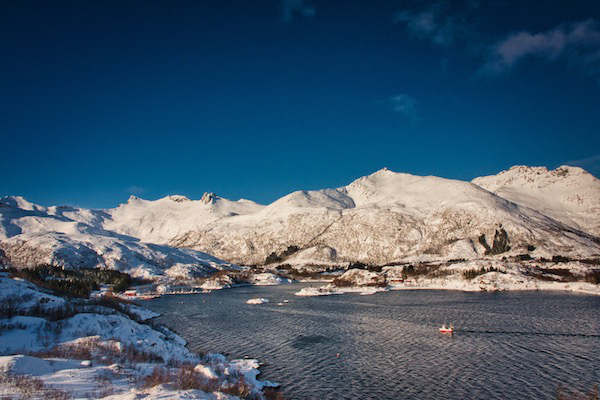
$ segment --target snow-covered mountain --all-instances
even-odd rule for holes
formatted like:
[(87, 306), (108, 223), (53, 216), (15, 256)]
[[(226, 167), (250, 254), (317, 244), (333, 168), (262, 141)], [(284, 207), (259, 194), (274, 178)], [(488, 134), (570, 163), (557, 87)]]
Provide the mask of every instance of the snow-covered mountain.
[(101, 210), (92, 210), (69, 207), (43, 207), (29, 202), (21, 197), (5, 197), (0, 199), (0, 261), (17, 267), (41, 264), (51, 264), (63, 266), (67, 268), (106, 268), (115, 269), (143, 278), (204, 276), (219, 269), (237, 267), (204, 253), (189, 249), (179, 249), (164, 245), (143, 242), (136, 238), (104, 229), (101, 225), (110, 220), (110, 215)]
[(476, 178), (472, 182), (506, 199), (527, 207), (533, 208), (561, 222), (600, 237), (600, 180), (579, 167), (563, 166), (550, 171), (544, 167), (515, 166), (496, 175)]
[(554, 171), (539, 168), (517, 167), (493, 177), (476, 178), (473, 183), (430, 176), (416, 176), (383, 169), (337, 189), (293, 192), (266, 206), (246, 200), (233, 201), (208, 193), (196, 201), (180, 196), (170, 196), (154, 201), (131, 197), (128, 202), (113, 209), (91, 210), (68, 207), (40, 207), (18, 197), (4, 198), (0, 204), (0, 246), (9, 262), (22, 265), (40, 261), (71, 265), (104, 265), (141, 274), (165, 270), (174, 274), (185, 266), (221, 268), (226, 263), (207, 254), (238, 264), (288, 263), (292, 264), (333, 265), (356, 262), (380, 265), (401, 262), (489, 258), (526, 254), (548, 258), (557, 255), (580, 259), (600, 257), (600, 240), (598, 236), (598, 203), (600, 199), (600, 181), (579, 168), (562, 167)]
[(211, 202), (182, 202), (167, 198), (154, 201), (131, 200), (115, 209), (106, 211), (110, 216), (104, 226), (118, 232), (178, 247), (194, 248), (233, 262), (244, 264), (262, 264), (269, 261), (297, 264), (337, 264), (347, 262), (360, 262), (378, 264), (415, 260), (444, 260), (461, 258), (472, 259), (498, 253), (505, 255), (529, 253), (541, 257), (560, 255), (575, 257), (592, 257), (600, 254), (599, 239), (581, 230), (580, 226), (547, 215), (533, 208), (510, 201), (472, 183), (435, 177), (421, 177), (383, 169), (341, 188), (294, 192), (265, 207), (245, 201), (233, 202), (211, 195)]
[(136, 237), (144, 241), (165, 244), (175, 237), (201, 226), (207, 226), (215, 223), (220, 220), (239, 215), (245, 215), (255, 213), (261, 210), (263, 206), (248, 200), (231, 201), (217, 196), (212, 193), (205, 193), (201, 200), (191, 200), (183, 196), (173, 195), (154, 201), (149, 201), (131, 196), (127, 202), (114, 209), (106, 210), (107, 215), (103, 219), (103, 228)]

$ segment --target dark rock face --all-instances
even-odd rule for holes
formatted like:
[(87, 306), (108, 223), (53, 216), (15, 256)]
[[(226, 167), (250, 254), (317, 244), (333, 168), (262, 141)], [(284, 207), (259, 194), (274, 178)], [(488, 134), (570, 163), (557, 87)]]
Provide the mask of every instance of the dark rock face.
[(485, 255), (490, 254), (491, 250), (491, 249), (487, 242), (484, 234), (483, 234), (479, 236), (478, 240), (480, 244), (484, 246), (485, 250)]
[(486, 240), (485, 235), (482, 234), (478, 239), (480, 244), (484, 246), (485, 250), (485, 255), (495, 255), (503, 253), (508, 251), (511, 249), (509, 240), (507, 232), (500, 226), (500, 229), (495, 231), (492, 247), (489, 246)]
[(283, 261), (288, 257), (299, 251), (301, 249), (297, 246), (293, 245), (291, 245), (279, 255), (275, 252), (270, 253), (267, 257), (265, 261), (266, 266), (268, 264), (281, 262)]
[(510, 246), (507, 232), (502, 228), (500, 230), (496, 230), (492, 247), (490, 253), (492, 255), (500, 254), (509, 251), (511, 247)]

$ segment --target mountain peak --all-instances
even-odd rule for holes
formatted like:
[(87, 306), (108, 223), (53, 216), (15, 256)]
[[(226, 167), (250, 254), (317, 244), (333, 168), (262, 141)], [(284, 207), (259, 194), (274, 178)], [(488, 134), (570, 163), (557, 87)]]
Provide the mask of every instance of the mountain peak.
[(35, 204), (30, 202), (21, 196), (5, 196), (0, 199), (0, 205), (23, 209), (24, 210), (35, 210), (41, 208)]
[(593, 181), (597, 179), (583, 169), (579, 167), (564, 165), (560, 166), (553, 170), (550, 170), (544, 166), (533, 167), (518, 165), (500, 172), (496, 175), (484, 176), (473, 179), (473, 183), (480, 185), (486, 185), (488, 190), (492, 185), (492, 181), (496, 186), (505, 185), (514, 185), (516, 184), (529, 185), (537, 184), (545, 186), (556, 183), (563, 180), (576, 181), (580, 179), (587, 181)]
[(552, 171), (551, 172), (565, 176), (569, 174), (576, 175), (590, 174), (589, 173), (589, 172), (584, 169), (580, 167), (567, 165), (561, 165), (561, 166)]
[(395, 172), (391, 170), (386, 167), (384, 167), (371, 174), (371, 176), (378, 176), (382, 175), (395, 174)]
[(472, 183), (515, 203), (535, 209), (553, 218), (571, 226), (596, 235), (600, 234), (600, 220), (598, 210), (600, 210), (600, 181), (582, 168), (564, 165), (552, 170), (542, 167), (515, 166), (496, 175), (484, 176), (473, 179)]
[(517, 165), (513, 165), (515, 166), (511, 166), (508, 170), (501, 171), (498, 175), (510, 172), (515, 173), (533, 173), (540, 174), (547, 173), (548, 171), (547, 167), (541, 166), (533, 166)]
[(191, 200), (185, 196), (181, 195), (170, 195), (168, 196), (169, 200), (179, 203), (187, 202)]
[(217, 198), (217, 196), (215, 193), (211, 192), (205, 192), (202, 197), (200, 201), (204, 204), (214, 204)]

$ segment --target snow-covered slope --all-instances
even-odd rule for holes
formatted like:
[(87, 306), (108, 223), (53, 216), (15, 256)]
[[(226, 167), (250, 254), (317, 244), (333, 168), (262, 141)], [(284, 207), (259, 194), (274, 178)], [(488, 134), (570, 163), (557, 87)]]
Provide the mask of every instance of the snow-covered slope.
[(579, 167), (563, 166), (552, 170), (542, 167), (515, 166), (496, 175), (475, 178), (472, 182), (506, 199), (521, 205), (535, 209), (561, 222), (600, 237), (600, 180)]
[(578, 168), (565, 167), (549, 172), (544, 169), (519, 167), (492, 177), (477, 178), (473, 183), (430, 176), (422, 177), (383, 169), (340, 188), (294, 192), (266, 206), (246, 200), (232, 201), (208, 193), (196, 201), (180, 196), (170, 196), (154, 201), (131, 197), (128, 202), (114, 209), (92, 210), (68, 207), (41, 207), (18, 197), (4, 198), (0, 203), (0, 258), (21, 265), (44, 262), (73, 266), (108, 266), (142, 275), (159, 274), (164, 270), (179, 274), (191, 265), (203, 272), (206, 265), (217, 268), (224, 263), (204, 253), (238, 264), (268, 264), (337, 265), (353, 262), (384, 265), (388, 263), (496, 257), (529, 253), (533, 257), (567, 256), (573, 258), (600, 258), (600, 241), (598, 231), (600, 193), (597, 179)]
[(189, 249), (178, 249), (167, 246), (142, 242), (137, 238), (105, 229), (101, 226), (111, 217), (106, 212), (99, 210), (91, 210), (68, 207), (44, 207), (33, 204), (20, 197), (5, 197), (0, 200), (0, 254), (2, 259), (16, 267), (37, 265), (46, 263), (72, 268), (107, 268), (120, 270), (137, 277), (152, 278), (164, 276), (204, 276), (219, 269), (235, 267), (228, 263), (204, 253)]
[[(259, 362), (253, 359), (229, 360), (219, 354), (196, 355), (188, 350), (184, 339), (164, 327), (149, 324), (119, 310), (124, 304), (114, 308), (88, 300), (57, 297), (31, 283), (12, 278), (2, 272), (0, 279), (0, 398), (25, 399), (109, 398), (114, 400), (137, 399), (240, 399), (233, 394), (248, 393), (248, 398), (265, 399), (262, 389), (275, 383), (257, 380)], [(245, 391), (231, 390), (238, 386)], [(147, 314), (151, 312), (135, 307)]]
[(172, 202), (168, 198), (155, 201), (134, 200), (106, 212), (110, 217), (103, 226), (121, 233), (143, 238), (154, 238), (162, 243), (204, 251), (232, 262), (247, 264), (262, 264), (266, 262), (284, 262), (294, 264), (325, 264), (352, 262), (379, 264), (416, 260), (472, 259), (495, 254), (520, 254), (534, 251), (534, 256), (546, 257), (556, 255), (579, 257), (592, 257), (600, 254), (600, 245), (596, 237), (529, 207), (521, 206), (472, 183), (435, 177), (421, 177), (383, 169), (341, 188), (294, 192), (266, 206), (244, 205), (239, 212), (231, 211), (237, 203), (218, 198), (215, 204)]
[(205, 193), (201, 200), (191, 200), (183, 196), (168, 196), (155, 201), (149, 201), (131, 196), (127, 203), (111, 210), (107, 210), (111, 217), (104, 220), (104, 228), (125, 234), (134, 236), (144, 241), (156, 243), (167, 243), (173, 238), (179, 235), (198, 228), (208, 226), (222, 219), (239, 215), (251, 214), (261, 210), (263, 206), (248, 200), (233, 201), (219, 197), (212, 193)]

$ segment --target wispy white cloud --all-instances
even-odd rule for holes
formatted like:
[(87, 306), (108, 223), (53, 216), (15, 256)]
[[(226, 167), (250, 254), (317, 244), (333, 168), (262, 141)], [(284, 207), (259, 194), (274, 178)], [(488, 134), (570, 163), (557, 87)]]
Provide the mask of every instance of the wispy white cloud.
[(282, 10), (282, 20), (287, 23), (287, 22), (291, 22), (296, 15), (301, 16), (307, 17), (311, 17), (316, 14), (316, 10), (314, 5), (310, 4), (305, 0), (282, 0), (281, 4)]
[(393, 96), (389, 99), (393, 111), (402, 114), (413, 121), (418, 120), (417, 106), (417, 102), (415, 98), (409, 95), (405, 94), (398, 94)]
[(572, 64), (582, 67), (585, 72), (600, 79), (600, 27), (596, 21), (592, 19), (562, 26), (543, 32), (533, 33), (525, 31), (513, 34), (493, 46), (488, 61), (484, 66), (482, 72), (495, 74), (504, 72), (512, 68), (526, 57), (537, 57), (549, 61), (554, 61), (564, 57)]
[[(442, 2), (436, 2), (424, 9), (407, 9), (397, 12), (394, 16), (394, 21), (404, 25), (409, 32), (420, 38), (429, 40), (436, 45), (447, 46), (455, 42), (457, 36), (462, 32), (466, 30), (465, 26), (460, 15), (447, 12), (447, 4)], [(468, 8), (475, 7), (474, 5)]]

